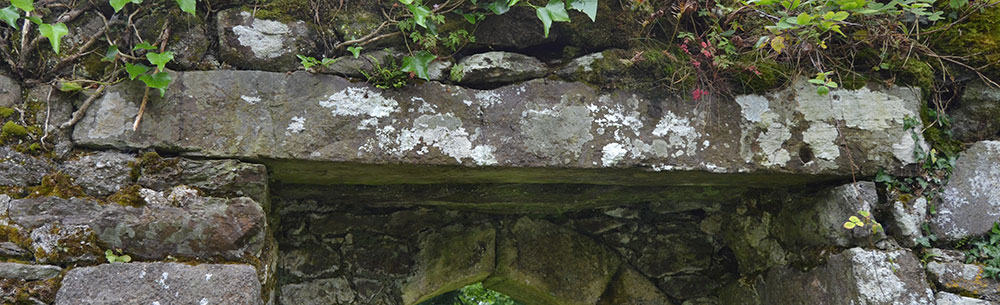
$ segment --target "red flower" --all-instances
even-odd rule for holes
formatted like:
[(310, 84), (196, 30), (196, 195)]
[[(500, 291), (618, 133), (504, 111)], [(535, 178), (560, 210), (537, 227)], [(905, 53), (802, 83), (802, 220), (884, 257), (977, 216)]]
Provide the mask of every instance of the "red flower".
[(697, 88), (693, 90), (692, 93), (693, 100), (698, 100), (704, 96), (710, 95), (709, 94), (709, 92), (701, 89), (699, 88)]

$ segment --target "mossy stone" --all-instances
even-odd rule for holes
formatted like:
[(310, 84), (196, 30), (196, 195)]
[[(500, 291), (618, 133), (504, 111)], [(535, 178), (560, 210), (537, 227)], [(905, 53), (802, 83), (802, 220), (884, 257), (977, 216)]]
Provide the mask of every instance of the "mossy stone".
[(985, 65), (991, 65), (983, 71), (992, 76), (1000, 76), (1000, 65), (996, 65), (1000, 60), (1000, 6), (992, 6), (973, 13), (964, 21), (953, 25), (949, 22), (941, 22), (927, 31), (942, 30), (931, 37), (930, 44), (937, 53), (969, 58), (966, 64), (974, 67)]
[(12, 121), (7, 121), (0, 129), (0, 138), (5, 139), (17, 139), (22, 138), (28, 135), (28, 131), (27, 128)]

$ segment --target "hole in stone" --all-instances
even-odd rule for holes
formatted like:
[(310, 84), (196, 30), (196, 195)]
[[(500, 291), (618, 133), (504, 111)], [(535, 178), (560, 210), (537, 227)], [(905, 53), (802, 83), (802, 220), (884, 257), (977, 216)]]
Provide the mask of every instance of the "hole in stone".
[(524, 303), (518, 301), (513, 298), (502, 293), (485, 288), (482, 283), (475, 283), (440, 295), (418, 304), (419, 305), (512, 305), (524, 305)]
[(804, 164), (809, 162), (813, 160), (814, 157), (810, 146), (806, 144), (807, 145), (802, 145), (799, 150), (799, 157), (802, 163)]

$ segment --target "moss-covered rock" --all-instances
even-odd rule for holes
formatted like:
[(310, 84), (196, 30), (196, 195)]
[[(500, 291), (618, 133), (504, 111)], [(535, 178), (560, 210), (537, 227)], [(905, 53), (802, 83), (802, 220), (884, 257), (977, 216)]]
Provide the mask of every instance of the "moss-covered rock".
[(942, 22), (927, 31), (941, 30), (930, 38), (931, 47), (938, 53), (967, 58), (966, 63), (974, 67), (990, 65), (985, 71), (992, 76), (1000, 76), (1000, 65), (996, 64), (1000, 61), (1000, 6), (995, 6), (972, 12), (968, 19), (956, 24), (948, 22)]
[(41, 185), (30, 188), (29, 198), (36, 198), (52, 196), (67, 199), (73, 197), (86, 197), (87, 195), (83, 190), (73, 182), (72, 178), (60, 172), (57, 172), (43, 177)]
[(134, 184), (121, 189), (117, 192), (113, 194), (108, 197), (108, 201), (123, 205), (123, 206), (140, 207), (146, 204), (145, 198), (140, 194), (141, 186)]

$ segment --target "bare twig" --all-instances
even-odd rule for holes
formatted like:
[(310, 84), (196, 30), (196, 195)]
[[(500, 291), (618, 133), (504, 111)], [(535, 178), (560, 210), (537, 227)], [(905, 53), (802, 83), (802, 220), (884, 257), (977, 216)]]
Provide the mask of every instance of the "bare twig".
[[(137, 131), (138, 127), (140, 123), (146, 107), (149, 97), (150, 87), (147, 86), (144, 92), (140, 107), (133, 125), (133, 131)], [(170, 22), (171, 21), (167, 20), (164, 25), (160, 36), (158, 41), (160, 45), (159, 51), (162, 52), (165, 50), (166, 44), (170, 34)], [(161, 72), (158, 67), (155, 72)]]
[(45, 141), (49, 134), (49, 123), (51, 110), (51, 106), (50, 102), (52, 93), (55, 87), (51, 86), (46, 98), (46, 116), (45, 121), (43, 127), (44, 132), (42, 136), (39, 141), (43, 146), (46, 144)]
[(102, 95), (103, 91), (109, 86), (107, 85), (100, 85), (94, 94), (87, 98), (78, 110), (74, 112), (70, 120), (63, 123), (58, 126), (59, 129), (65, 129), (74, 126), (77, 122), (81, 120), (86, 113), (92, 102)]

